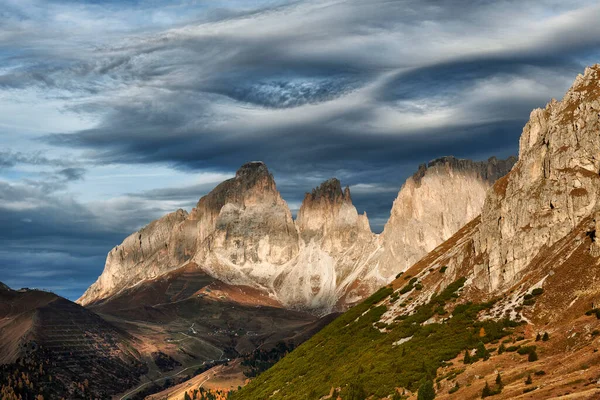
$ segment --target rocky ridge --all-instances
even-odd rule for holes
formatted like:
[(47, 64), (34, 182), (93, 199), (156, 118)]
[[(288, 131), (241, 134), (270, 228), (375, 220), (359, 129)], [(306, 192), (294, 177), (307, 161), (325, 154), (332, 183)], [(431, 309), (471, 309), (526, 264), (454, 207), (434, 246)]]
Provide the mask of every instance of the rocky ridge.
[(486, 191), (497, 177), (509, 171), (513, 160), (499, 161), (493, 158), (484, 163), (446, 157), (432, 162), (407, 181), (400, 191), (389, 222), (381, 236), (372, 233), (366, 213), (360, 216), (352, 203), (349, 187), (343, 189), (339, 180), (331, 178), (306, 195), (295, 222), (285, 201), (281, 198), (272, 175), (263, 162), (251, 162), (241, 167), (234, 177), (222, 183), (201, 199), (190, 213), (179, 210), (151, 223), (129, 237), (109, 253), (103, 273), (78, 301), (82, 305), (94, 304), (116, 295), (123, 290), (179, 268), (191, 262), (212, 276), (229, 285), (251, 286), (271, 295), (285, 307), (308, 309), (321, 313), (347, 308), (371, 293), (453, 234), (463, 225), (480, 213)]

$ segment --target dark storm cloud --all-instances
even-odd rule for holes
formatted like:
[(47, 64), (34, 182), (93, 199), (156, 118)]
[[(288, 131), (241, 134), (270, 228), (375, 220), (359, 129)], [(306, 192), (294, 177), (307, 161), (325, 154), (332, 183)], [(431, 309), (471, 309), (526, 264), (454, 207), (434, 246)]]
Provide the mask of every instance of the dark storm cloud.
[(0, 166), (5, 167), (13, 167), (19, 164), (24, 164), (42, 166), (64, 167), (73, 165), (73, 161), (68, 161), (46, 157), (42, 152), (22, 153), (24, 152), (15, 152), (8, 150), (0, 150)]
[(86, 171), (84, 168), (80, 168), (73, 167), (69, 168), (66, 168), (58, 171), (59, 174), (69, 181), (81, 180), (84, 176)]

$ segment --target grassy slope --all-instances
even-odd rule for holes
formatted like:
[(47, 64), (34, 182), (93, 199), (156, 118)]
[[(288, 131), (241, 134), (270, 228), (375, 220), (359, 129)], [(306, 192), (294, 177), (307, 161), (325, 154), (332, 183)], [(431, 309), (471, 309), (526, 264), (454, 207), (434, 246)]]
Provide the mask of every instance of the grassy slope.
[[(509, 333), (510, 322), (476, 321), (478, 312), (491, 306), (491, 304), (459, 304), (457, 292), (464, 282), (463, 278), (452, 284), (426, 304), (418, 308), (416, 312), (385, 327), (384, 334), (374, 326), (386, 310), (385, 306), (378, 304), (393, 293), (390, 287), (384, 287), (364, 302), (342, 315), (316, 335), (233, 396), (234, 400), (249, 399), (316, 399), (329, 393), (332, 387), (340, 387), (342, 396), (347, 395), (350, 390), (363, 390), (367, 396), (374, 394), (378, 399), (394, 393), (397, 386), (416, 390), (423, 379), (435, 377), (438, 368), (468, 348), (475, 348), (481, 342), (486, 343), (504, 336)], [(440, 307), (452, 313), (451, 317), (437, 323), (422, 324), (443, 311)], [(393, 345), (398, 339), (412, 337), (412, 339), (400, 345)], [(481, 327), (485, 328), (486, 336), (480, 337)]]

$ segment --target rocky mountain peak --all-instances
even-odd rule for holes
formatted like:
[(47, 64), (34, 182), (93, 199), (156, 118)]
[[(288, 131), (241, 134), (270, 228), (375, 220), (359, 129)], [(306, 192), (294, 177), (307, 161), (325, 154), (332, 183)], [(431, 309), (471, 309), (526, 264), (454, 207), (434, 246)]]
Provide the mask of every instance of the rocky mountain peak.
[(500, 160), (495, 157), (491, 157), (486, 161), (475, 161), (467, 159), (460, 159), (453, 156), (445, 156), (431, 161), (427, 164), (421, 164), (417, 172), (411, 178), (417, 186), (420, 186), (422, 180), (427, 174), (444, 173), (473, 173), (480, 179), (493, 184), (498, 179), (506, 174), (510, 170), (517, 160), (517, 157), (512, 156), (504, 160)]
[(351, 202), (350, 190), (348, 186), (342, 190), (341, 182), (335, 177), (321, 183), (321, 184), (310, 192), (305, 194), (305, 201), (315, 202), (324, 201), (336, 203), (335, 202), (347, 201)]
[(367, 228), (369, 232), (368, 221), (365, 222), (366, 216), (359, 216), (357, 211), (352, 202), (349, 186), (342, 190), (341, 182), (336, 178), (331, 178), (321, 184), (306, 195), (298, 213), (296, 224), (306, 241), (315, 236), (321, 237), (327, 232), (332, 232), (341, 228), (346, 228), (351, 227), (361, 229)]
[(269, 171), (266, 165), (260, 161), (253, 161), (245, 164), (237, 170), (235, 177), (227, 180), (220, 184), (208, 194), (200, 199), (196, 207), (192, 212), (192, 219), (200, 219), (204, 215), (214, 216), (219, 213), (221, 209), (225, 204), (230, 203), (244, 206), (248, 203), (254, 203), (265, 200), (278, 201), (280, 197), (277, 191), (273, 176)]
[(265, 163), (261, 161), (251, 161), (241, 166), (236, 172), (235, 179), (239, 181), (244, 182), (250, 185), (262, 179), (266, 179), (274, 181), (272, 174), (269, 171)]

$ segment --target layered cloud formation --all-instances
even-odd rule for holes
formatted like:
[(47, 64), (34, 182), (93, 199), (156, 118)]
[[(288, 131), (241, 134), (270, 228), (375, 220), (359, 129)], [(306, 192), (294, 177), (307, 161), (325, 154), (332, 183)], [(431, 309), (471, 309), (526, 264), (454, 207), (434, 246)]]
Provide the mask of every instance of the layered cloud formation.
[(182, 1), (140, 0), (136, 1), (0, 0), (0, 219), (1, 223), (0, 280), (12, 286), (43, 286), (75, 299), (101, 272), (104, 254), (127, 234), (156, 217), (180, 207), (187, 208), (246, 161), (263, 159), (274, 173), (281, 191), (293, 208), (298, 206), (304, 192), (333, 175), (351, 186), (357, 207), (368, 212), (375, 230), (381, 230), (401, 183), (421, 163), (446, 154), (477, 159), (517, 154), (517, 139), (532, 108), (542, 106), (552, 97), (560, 97), (584, 65), (600, 61), (600, 6), (594, 1), (503, 1), (495, 2), (447, 1)]

